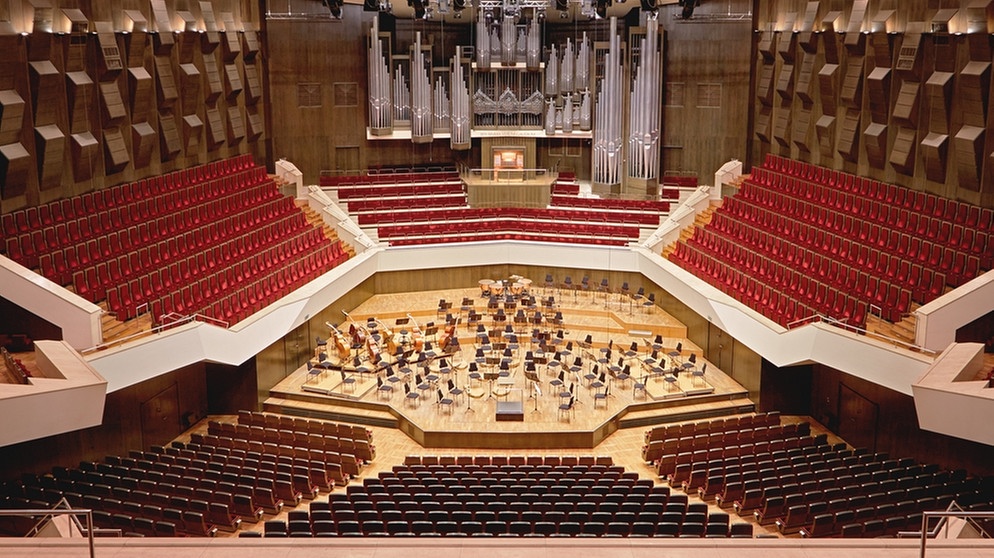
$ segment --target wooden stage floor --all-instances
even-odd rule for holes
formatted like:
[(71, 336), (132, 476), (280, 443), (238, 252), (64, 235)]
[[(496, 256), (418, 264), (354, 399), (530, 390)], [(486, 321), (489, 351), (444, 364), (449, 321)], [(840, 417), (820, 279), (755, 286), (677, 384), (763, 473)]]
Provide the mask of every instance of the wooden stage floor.
[[(401, 329), (412, 330), (415, 321), (424, 332), (430, 322), (444, 324), (445, 312), (438, 312), (441, 300), (454, 302), (450, 314), (463, 320), (456, 329), (461, 349), (446, 357), (450, 372), (440, 370), (440, 358), (432, 360), (428, 371), (440, 379), (417, 398), (405, 398), (404, 384), (417, 393), (416, 375), (425, 375), (421, 366), (410, 366), (412, 373), (394, 384), (393, 394), (378, 390), (377, 378), (384, 378), (386, 372), (357, 374), (349, 362), (343, 371), (300, 368), (272, 389), (265, 410), (398, 428), (424, 447), (527, 448), (592, 448), (618, 429), (752, 411), (747, 390), (705, 360), (700, 349), (686, 339), (686, 327), (658, 306), (646, 307), (640, 301), (616, 294), (560, 292), (532, 289), (537, 298), (555, 297), (557, 303), (550, 313), (563, 312), (563, 338), (554, 348), (561, 351), (572, 341), (572, 353), (564, 359), (564, 388), (553, 385), (563, 367), (537, 365), (538, 383), (525, 379), (524, 358), (527, 350), (538, 350), (528, 341), (535, 326), (557, 336), (559, 327), (528, 324), (519, 327), (519, 350), (510, 358), (509, 375), (501, 380), (470, 381), (469, 369), (476, 356), (477, 327), (466, 328), (466, 312), (459, 312), (464, 299), (470, 299), (477, 313), (487, 313), (487, 300), (478, 288), (376, 295), (348, 313), (354, 323), (364, 325), (373, 317), (399, 338)], [(631, 368), (631, 378), (622, 382), (607, 375), (608, 395), (600, 398), (606, 390), (590, 387), (587, 376), (612, 342), (612, 365), (636, 342), (637, 354), (623, 359)], [(651, 344), (661, 336), (662, 349), (657, 351), (664, 370), (671, 371), (695, 355), (696, 365), (675, 375), (656, 375), (643, 361), (652, 351)], [(448, 381), (465, 392), (448, 405), (438, 403), (438, 389), (448, 396)], [(570, 399), (559, 395), (572, 387), (575, 401), (571, 410), (560, 409)], [(681, 343), (681, 355), (673, 359), (665, 355)], [(481, 322), (489, 329), (493, 325), (491, 316), (485, 314)], [(578, 372), (568, 370), (578, 356), (581, 360)], [(593, 342), (588, 349), (581, 346), (588, 334)], [(707, 363), (704, 375), (691, 375), (691, 370), (699, 370)], [(646, 385), (644, 390), (633, 389), (637, 382)], [(349, 329), (344, 315), (340, 329)], [(395, 325), (409, 317), (413, 322)], [(498, 415), (498, 408), (512, 411)]]

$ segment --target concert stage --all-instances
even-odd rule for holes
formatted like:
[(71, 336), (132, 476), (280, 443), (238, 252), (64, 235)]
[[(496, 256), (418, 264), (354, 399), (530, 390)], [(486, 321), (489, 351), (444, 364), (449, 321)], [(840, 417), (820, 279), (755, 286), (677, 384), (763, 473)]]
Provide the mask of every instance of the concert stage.
[[(538, 350), (526, 340), (535, 325), (528, 323), (519, 347), (509, 358), (505, 377), (479, 363), (480, 380), (470, 380), (470, 365), (476, 363), (477, 325), (467, 329), (465, 318), (456, 328), (460, 351), (431, 360), (427, 371), (412, 362), (409, 376), (400, 372), (400, 366), (390, 366), (398, 380), (388, 383), (383, 367), (378, 374), (352, 372), (353, 352), (345, 362), (345, 377), (356, 381), (343, 384), (341, 370), (298, 369), (272, 389), (263, 410), (399, 429), (426, 448), (593, 448), (619, 428), (643, 428), (649, 425), (753, 411), (747, 390), (705, 360), (701, 350), (686, 339), (685, 327), (659, 307), (645, 309), (616, 294), (558, 292), (556, 311), (562, 313), (563, 338), (555, 342), (555, 351), (572, 350), (553, 365), (554, 352), (530, 374), (539, 381), (525, 379), (525, 353)], [(446, 313), (437, 311), (439, 299), (456, 302), (448, 312), (459, 317), (460, 300), (469, 299), (477, 312), (487, 312), (487, 300), (474, 288), (374, 296), (348, 313), (355, 324), (366, 324), (371, 317), (395, 331), (418, 324), (424, 332), (429, 322), (442, 323)], [(597, 386), (600, 376), (591, 373), (619, 364), (629, 366), (629, 377), (606, 375), (602, 388)], [(645, 364), (653, 342), (662, 341), (655, 369)], [(438, 390), (453, 401), (449, 404), (439, 404)], [(395, 320), (408, 317), (414, 321), (395, 328)], [(679, 355), (667, 356), (679, 342), (683, 347)], [(603, 362), (609, 342), (613, 348), (609, 362)], [(488, 314), (482, 321), (488, 330), (493, 325)], [(394, 389), (378, 389), (378, 379)], [(330, 365), (341, 365), (336, 357), (329, 357)], [(426, 350), (434, 339), (426, 335)], [(407, 396), (404, 384), (416, 395)], [(448, 393), (450, 380), (456, 392)], [(695, 374), (706, 364), (705, 374)], [(571, 386), (573, 405), (569, 406)]]

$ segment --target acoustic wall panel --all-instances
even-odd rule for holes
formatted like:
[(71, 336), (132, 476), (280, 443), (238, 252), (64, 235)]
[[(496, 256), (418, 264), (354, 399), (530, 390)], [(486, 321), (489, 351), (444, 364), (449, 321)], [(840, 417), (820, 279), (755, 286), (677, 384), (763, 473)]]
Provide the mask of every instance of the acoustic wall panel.
[(99, 76), (101, 80), (112, 78), (118, 74), (124, 67), (123, 61), (116, 37), (109, 22), (97, 22), (98, 62)]
[(99, 157), (99, 144), (96, 138), (89, 131), (85, 131), (70, 135), (70, 153), (73, 169), (74, 178), (77, 182), (87, 180), (93, 177), (97, 163), (96, 159)]
[(947, 154), (948, 148), (948, 135), (935, 133), (929, 133), (921, 142), (920, 147), (927, 179), (936, 182), (944, 182), (946, 177)]
[(87, 73), (82, 71), (66, 72), (67, 98), (70, 133), (81, 133), (89, 130), (90, 126), (88, 119), (90, 107), (96, 96), (96, 86)]
[(874, 168), (883, 169), (887, 159), (887, 125), (879, 123), (871, 123), (863, 132), (865, 147), (869, 164)]
[(991, 74), (990, 69), (992, 64), (988, 61), (971, 61), (964, 66), (960, 73), (958, 95), (964, 123), (970, 126), (986, 126)]
[(120, 128), (112, 128), (103, 130), (105, 161), (105, 166), (108, 174), (117, 173), (125, 169), (130, 161), (130, 156), (127, 145)]
[(784, 62), (786, 64), (794, 64), (797, 53), (797, 34), (788, 30), (780, 33), (777, 43), (777, 53)]
[(756, 117), (755, 130), (756, 135), (759, 140), (767, 144), (772, 142), (772, 108), (763, 106), (765, 107), (760, 107)]
[(872, 70), (866, 80), (867, 95), (869, 103), (870, 115), (873, 122), (882, 123), (886, 123), (888, 118), (890, 103), (889, 104), (891, 82), (890, 78), (891, 72), (889, 67), (877, 67)]
[(11, 144), (17, 142), (22, 129), (25, 107), (24, 99), (13, 89), (0, 90), (0, 145), (5, 144)]
[(920, 50), (922, 38), (921, 34), (915, 33), (905, 33), (901, 46), (898, 52), (898, 56), (895, 68), (906, 79), (917, 81), (921, 81), (922, 58)]
[(912, 128), (917, 128), (919, 108), (919, 96), (920, 84), (912, 81), (902, 81), (895, 103), (892, 116), (895, 123)]
[(863, 58), (852, 56), (847, 63), (840, 91), (840, 102), (846, 106), (857, 109), (861, 107), (862, 99), (863, 75)]
[(33, 119), (34, 126), (41, 126), (55, 124), (58, 118), (58, 108), (63, 105), (63, 91), (60, 72), (50, 60), (41, 60), (28, 63), (32, 98)]
[(815, 126), (819, 149), (820, 154), (826, 158), (830, 159), (834, 156), (836, 119), (834, 116), (822, 115), (817, 121)]
[(227, 30), (222, 35), (222, 51), (225, 63), (231, 63), (237, 58), (241, 51), (241, 47), (239, 33), (234, 30)]
[(794, 77), (794, 66), (790, 64), (782, 64), (778, 78), (776, 88), (777, 92), (783, 100), (788, 101), (793, 99), (795, 82)]
[(803, 152), (811, 152), (810, 139), (810, 121), (811, 113), (810, 109), (801, 107), (797, 110), (793, 119), (792, 134), (792, 142)]
[(242, 33), (242, 51), (243, 59), (247, 64), (254, 61), (259, 51), (259, 46), (258, 33), (253, 30), (247, 30)]
[(223, 87), (221, 78), (216, 61), (213, 55), (205, 55), (203, 58), (205, 78), (205, 93), (204, 91), (205, 102), (209, 105), (213, 105), (223, 92)]
[(914, 161), (917, 143), (916, 138), (917, 137), (916, 130), (903, 127), (898, 127), (890, 154), (889, 161), (892, 167), (899, 172), (906, 175), (913, 175), (914, 169)]
[(42, 191), (59, 187), (64, 165), (64, 160), (66, 137), (62, 130), (55, 124), (35, 128), (35, 141), (39, 187)]
[(791, 130), (790, 123), (790, 111), (788, 107), (783, 107), (776, 111), (774, 118), (774, 138), (778, 144), (785, 148), (789, 148), (790, 144), (790, 139), (789, 135)]
[(159, 106), (159, 110), (172, 107), (178, 97), (171, 61), (169, 56), (155, 56), (155, 63), (156, 75), (157, 97)]
[(159, 122), (160, 157), (162, 161), (168, 161), (173, 159), (180, 154), (182, 147), (182, 143), (176, 123), (175, 116), (170, 113), (160, 113)]
[(980, 187), (980, 181), (982, 174), (985, 137), (985, 127), (967, 125), (962, 127), (956, 134), (953, 141), (956, 154), (956, 169), (959, 186), (974, 191), (978, 191)]
[(207, 146), (209, 150), (216, 150), (225, 140), (225, 130), (220, 111), (218, 108), (208, 108), (206, 112), (207, 121), (206, 128)]
[(28, 151), (18, 142), (0, 145), (0, 184), (2, 199), (9, 199), (24, 195), (29, 177), (31, 160)]
[(839, 87), (839, 82), (840, 68), (838, 64), (824, 64), (818, 74), (818, 84), (823, 114), (827, 115), (836, 116), (838, 108), (836, 99)]
[(142, 121), (149, 119), (153, 110), (152, 101), (153, 80), (151, 76), (144, 67), (138, 66), (137, 67), (129, 68), (127, 72), (128, 79), (129, 99), (129, 104), (131, 111), (131, 120)]
[(200, 144), (204, 126), (202, 120), (195, 114), (191, 114), (183, 117), (183, 129), (184, 149), (189, 153), (195, 153), (197, 148)]
[(845, 109), (840, 127), (839, 134), (837, 151), (845, 160), (853, 163), (858, 162), (859, 130), (860, 128), (860, 112), (854, 109)]
[(812, 104), (814, 100), (814, 87), (816, 82), (816, 78), (814, 68), (816, 56), (804, 53), (797, 79), (796, 94), (806, 106)]
[(935, 71), (928, 79), (925, 84), (925, 89), (928, 101), (930, 122), (929, 131), (945, 133), (949, 131), (949, 122), (953, 88), (953, 73)]
[(116, 82), (100, 82), (99, 88), (103, 113), (103, 121), (104, 125), (110, 125), (116, 123), (126, 117), (127, 113), (122, 96)]
[(224, 80), (225, 94), (228, 99), (232, 99), (240, 94), (243, 87), (238, 65), (236, 64), (226, 64), (224, 67)]
[(155, 131), (148, 122), (140, 122), (131, 126), (133, 161), (135, 169), (147, 167), (151, 162), (153, 152), (155, 145)]
[(190, 114), (195, 113), (199, 109), (202, 98), (201, 93), (201, 86), (202, 82), (200, 72), (194, 64), (190, 63), (185, 63), (179, 65), (179, 72), (181, 88), (181, 112), (184, 114)]
[(227, 110), (227, 140), (230, 145), (236, 145), (245, 137), (245, 126), (241, 111), (238, 106), (230, 106)]
[(871, 48), (874, 67), (885, 67), (889, 68), (893, 65), (892, 60), (893, 56), (892, 45), (893, 38), (888, 34), (884, 32), (870, 33)]
[(765, 31), (760, 33), (758, 49), (765, 63), (772, 64), (775, 62), (776, 48), (776, 42), (777, 34), (769, 31)]
[(257, 141), (263, 134), (264, 130), (264, 120), (260, 108), (257, 106), (254, 105), (246, 107), (246, 136), (249, 142)]
[(772, 64), (765, 64), (761, 66), (758, 83), (757, 100), (764, 106), (769, 107), (773, 107), (774, 92), (775, 88), (774, 81), (775, 66)]
[(245, 102), (248, 106), (256, 103), (262, 98), (262, 87), (257, 70), (254, 64), (246, 64), (244, 68), (244, 82)]

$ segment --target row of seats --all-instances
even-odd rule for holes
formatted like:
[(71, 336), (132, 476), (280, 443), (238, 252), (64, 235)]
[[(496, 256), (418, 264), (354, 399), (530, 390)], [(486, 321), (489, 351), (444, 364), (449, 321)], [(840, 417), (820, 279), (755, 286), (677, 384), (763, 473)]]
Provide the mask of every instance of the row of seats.
[[(818, 200), (824, 204), (831, 202), (832, 191), (854, 195), (866, 200), (874, 200), (932, 217), (988, 232), (994, 232), (994, 210), (942, 197), (932, 193), (912, 190), (904, 187), (819, 166), (768, 153), (758, 173), (752, 172), (757, 182), (780, 185), (791, 190), (795, 196)], [(873, 212), (875, 208), (869, 207), (868, 211)], [(845, 199), (840, 204), (845, 206)]]
[(419, 196), (415, 198), (395, 199), (363, 199), (349, 200), (344, 204), (349, 212), (359, 216), (370, 215), (389, 220), (392, 215), (410, 210), (423, 212), (429, 210), (442, 210), (453, 211), (465, 209), (467, 206), (466, 195), (447, 195)]
[(733, 416), (702, 421), (660, 425), (646, 430), (644, 436), (645, 445), (658, 441), (663, 442), (673, 439), (741, 430), (745, 428), (754, 428), (764, 426), (780, 425), (780, 413), (776, 411), (770, 411), (738, 416)]
[(372, 199), (406, 198), (423, 196), (466, 195), (462, 182), (457, 178), (448, 181), (423, 184), (380, 186), (357, 185), (353, 186), (340, 185), (334, 191), (339, 200), (345, 201)]
[(554, 209), (497, 208), (479, 209), (466, 208), (465, 203), (444, 208), (418, 209), (401, 212), (373, 213), (360, 213), (358, 217), (359, 223), (363, 225), (402, 223), (431, 223), (435, 222), (497, 218), (530, 220), (554, 220), (568, 222), (595, 223), (620, 223), (644, 226), (652, 226), (658, 224), (659, 214), (635, 213), (620, 214), (590, 208), (586, 205), (577, 206), (585, 209)]
[[(791, 294), (780, 290), (727, 265), (725, 258), (699, 248), (682, 242), (677, 244), (676, 249), (670, 256), (670, 260), (691, 271), (723, 292), (731, 296), (780, 325), (785, 327), (810, 319), (818, 314), (815, 309), (799, 301)], [(827, 314), (856, 327), (863, 327), (867, 313), (867, 304), (841, 291), (826, 290), (826, 300), (832, 309)]]
[(300, 447), (351, 454), (364, 463), (370, 463), (375, 457), (375, 446), (363, 440), (356, 440), (318, 433), (270, 428), (256, 425), (251, 426), (211, 420), (208, 425), (208, 433), (212, 435)]
[[(779, 222), (761, 220), (754, 221), (775, 232), (783, 232), (784, 225), (790, 226), (792, 221), (809, 226), (810, 234), (804, 235), (805, 230), (789, 232), (800, 233), (793, 237), (801, 240), (813, 238), (815, 233), (822, 233), (824, 238), (820, 244), (831, 243), (835, 236), (849, 239), (858, 244), (888, 252), (903, 259), (935, 257), (944, 266), (943, 271), (948, 273), (954, 264), (958, 265), (955, 273), (949, 273), (950, 285), (956, 287), (974, 277), (983, 263), (989, 269), (993, 256), (987, 252), (988, 233), (966, 232), (965, 227), (946, 221), (930, 220), (931, 225), (901, 228), (901, 220), (875, 221), (865, 216), (855, 217), (845, 212), (829, 210), (790, 198), (788, 194), (770, 190), (764, 191), (746, 182), (736, 198), (751, 205), (766, 209), (768, 213), (782, 216)], [(920, 246), (914, 246), (911, 242), (928, 243), (928, 249), (922, 251)], [(973, 269), (964, 269), (968, 265)]]
[[(832, 264), (837, 262), (809, 252), (786, 250), (783, 255), (771, 256), (742, 241), (737, 242), (709, 229), (700, 229), (697, 235), (688, 241), (689, 245), (714, 256), (721, 255), (728, 261), (734, 263), (738, 274), (744, 274), (770, 287), (789, 294), (818, 313), (838, 319), (845, 319), (845, 298), (852, 298), (881, 307), (883, 317), (896, 323), (910, 309), (912, 291), (895, 277), (895, 283), (851, 266), (838, 267), (839, 274), (832, 275)], [(744, 290), (741, 284), (737, 290), (750, 298), (748, 284)], [(751, 298), (755, 300), (755, 292)]]
[[(111, 187), (69, 198), (57, 200), (39, 206), (26, 208), (2, 215), (0, 223), (5, 239), (64, 223), (83, 220), (116, 207), (126, 207), (142, 200), (155, 199), (161, 194), (172, 192), (185, 186), (203, 183), (215, 179), (227, 180), (229, 184), (242, 182), (240, 173), (247, 171), (258, 176), (259, 168), (255, 167), (251, 155), (241, 155), (232, 158), (216, 161), (202, 165)], [(230, 181), (231, 177), (239, 177), (238, 181)]]
[(648, 463), (654, 463), (665, 453), (673, 454), (685, 451), (692, 451), (759, 441), (765, 441), (798, 436), (806, 436), (810, 434), (810, 426), (807, 422), (785, 424), (759, 419), (747, 423), (755, 423), (755, 426), (741, 425), (719, 430), (684, 436), (680, 435), (672, 435), (665, 437), (652, 436), (648, 430), (645, 437), (652, 439), (642, 447), (642, 459)]
[(297, 431), (362, 441), (372, 444), (373, 440), (373, 432), (364, 426), (346, 423), (342, 423), (259, 411), (238, 410), (238, 424), (250, 426), (258, 426), (270, 429)]
[(16, 358), (8, 351), (6, 347), (0, 347), (0, 353), (6, 370), (16, 381), (19, 384), (27, 385), (30, 384), (31, 373), (24, 365), (20, 359)]
[[(791, 262), (799, 260), (802, 267), (812, 269), (830, 280), (845, 274), (863, 272), (875, 274), (878, 279), (899, 282), (912, 291), (912, 299), (921, 303), (928, 302), (942, 293), (947, 282), (944, 269), (959, 276), (950, 282), (961, 282), (966, 275), (978, 273), (979, 259), (975, 257), (966, 258), (961, 254), (915, 237), (900, 234), (894, 243), (913, 257), (906, 258), (843, 236), (816, 230), (809, 230), (809, 226), (794, 222), (781, 229), (774, 226), (780, 220), (790, 221), (775, 213), (736, 202), (735, 198), (728, 198), (728, 211), (715, 215), (709, 229), (740, 241), (774, 258)], [(934, 274), (940, 275), (937, 289), (925, 288), (933, 283)], [(758, 223), (774, 223), (773, 228)], [(798, 240), (788, 242), (784, 237)]]
[(227, 436), (195, 434), (192, 438), (192, 443), (210, 452), (240, 451), (251, 452), (278, 457), (315, 461), (322, 461), (334, 466), (329, 468), (329, 474), (334, 476), (337, 482), (347, 482), (348, 479), (359, 475), (365, 462), (353, 454), (319, 448), (311, 448), (300, 446), (293, 446), (247, 439), (239, 436)]
[(647, 212), (656, 213), (658, 223), (658, 214), (669, 212), (671, 202), (667, 200), (650, 200), (583, 197), (572, 195), (561, 195), (554, 193), (550, 200), (550, 206), (555, 207), (589, 208), (607, 210), (641, 212)]
[(529, 467), (547, 466), (551, 467), (594, 466), (613, 466), (613, 460), (611, 456), (580, 455), (576, 456), (560, 455), (512, 455), (508, 456), (496, 455), (462, 455), (458, 456), (414, 455), (407, 455), (404, 460), (404, 465), (409, 467), (423, 465), (429, 470), (447, 470), (456, 465), (461, 469), (468, 466), (485, 467), (491, 466), (500, 467), (511, 467), (517, 471)]
[(568, 237), (543, 234), (536, 234), (502, 231), (497, 232), (476, 230), (465, 234), (448, 233), (444, 235), (429, 237), (424, 236), (395, 238), (390, 240), (390, 244), (394, 246), (476, 242), (499, 241), (542, 242), (553, 242), (567, 244), (599, 245), (608, 246), (626, 246), (631, 240), (627, 239), (579, 236), (572, 236)]
[(384, 172), (380, 171), (368, 173), (363, 175), (350, 175), (334, 177), (330, 176), (320, 176), (319, 185), (323, 187), (338, 187), (356, 185), (399, 185), (441, 182), (459, 179), (458, 172), (453, 171), (442, 171)]

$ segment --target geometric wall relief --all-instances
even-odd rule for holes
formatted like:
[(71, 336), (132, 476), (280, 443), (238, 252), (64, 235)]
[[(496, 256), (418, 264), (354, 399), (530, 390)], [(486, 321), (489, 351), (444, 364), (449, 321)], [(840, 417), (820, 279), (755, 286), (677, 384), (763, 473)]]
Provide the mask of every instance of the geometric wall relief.
[(874, 64), (877, 67), (885, 67), (890, 68), (892, 65), (892, 37), (886, 33), (871, 33), (870, 35)]
[(87, 131), (70, 135), (70, 153), (73, 166), (73, 174), (76, 182), (88, 180), (92, 177), (95, 170), (95, 161), (99, 154), (99, 144), (93, 134)]
[(816, 133), (821, 155), (829, 159), (833, 156), (833, 152), (835, 140), (835, 127), (836, 117), (828, 115), (822, 115), (816, 123)]
[(123, 171), (130, 161), (130, 157), (126, 143), (120, 128), (104, 129), (105, 162), (107, 174), (111, 174)]
[(904, 78), (916, 81), (920, 81), (921, 77), (922, 64), (921, 47), (922, 35), (918, 33), (905, 33), (898, 55), (897, 61), (894, 67)]
[(20, 135), (24, 117), (25, 103), (21, 96), (13, 89), (0, 90), (0, 144), (6, 144), (15, 143)]
[(822, 114), (835, 116), (837, 113), (837, 102), (836, 100), (838, 88), (840, 69), (839, 65), (835, 64), (824, 64), (818, 74), (818, 82), (822, 105)]
[(886, 123), (889, 111), (890, 83), (890, 67), (877, 67), (871, 71), (866, 80), (867, 84), (867, 90), (871, 117), (874, 122)]
[(794, 144), (803, 152), (811, 152), (810, 139), (810, 126), (811, 110), (801, 107), (797, 111), (793, 121), (792, 140)]
[(775, 61), (777, 33), (766, 31), (768, 32), (760, 32), (758, 47), (758, 49), (763, 58), (766, 63), (773, 64)]
[(131, 119), (137, 121), (143, 121), (149, 119), (152, 108), (152, 95), (153, 81), (151, 76), (145, 68), (140, 66), (132, 67), (127, 69), (128, 83), (128, 88), (130, 96)]
[(257, 31), (251, 30), (247, 30), (242, 33), (242, 51), (244, 62), (253, 62), (259, 50), (259, 44)]
[(63, 169), (66, 137), (56, 124), (35, 127), (36, 155), (40, 190), (46, 190), (59, 186)]
[(865, 43), (864, 24), (864, 19), (866, 18), (867, 0), (853, 0), (852, 6), (845, 35), (845, 45), (851, 54), (862, 54)]
[(31, 161), (28, 151), (19, 143), (12, 143), (0, 146), (0, 195), (4, 200), (24, 195), (29, 174)]
[(937, 72), (932, 73), (926, 82), (925, 88), (929, 105), (929, 113), (930, 117), (929, 130), (945, 132), (949, 132), (949, 121), (953, 87), (953, 80), (954, 74), (950, 72)]
[(793, 96), (795, 83), (794, 76), (795, 65), (785, 63), (782, 66), (778, 77), (776, 89), (778, 94), (785, 100), (791, 100)]
[(160, 151), (160, 157), (163, 162), (174, 159), (182, 150), (182, 144), (176, 124), (175, 116), (171, 113), (166, 112), (159, 115), (159, 129)]
[(155, 52), (156, 55), (162, 55), (169, 54), (174, 43), (173, 38), (171, 19), (168, 9), (164, 0), (150, 0), (152, 14), (152, 18), (154, 25), (149, 28), (150, 31), (158, 31), (153, 35)]
[(775, 66), (771, 64), (765, 64), (761, 66), (758, 84), (757, 98), (763, 106), (771, 107), (773, 104), (774, 82), (773, 78), (775, 70)]
[(180, 78), (181, 92), (181, 112), (184, 114), (191, 114), (197, 112), (201, 98), (201, 76), (199, 71), (195, 65), (191, 63), (179, 64), (179, 69), (178, 73)]
[(871, 123), (863, 133), (865, 140), (865, 146), (869, 165), (875, 168), (883, 169), (886, 161), (887, 127), (885, 124), (877, 123)]
[(924, 164), (927, 179), (936, 182), (944, 182), (946, 173), (948, 142), (948, 135), (935, 133), (928, 133), (921, 143), (921, 154)]
[(916, 130), (910, 128), (898, 127), (895, 137), (889, 160), (892, 167), (899, 172), (909, 176), (913, 175), (916, 148), (917, 144), (916, 138), (917, 134)]
[(980, 180), (982, 172), (982, 165), (985, 137), (985, 128), (978, 126), (964, 125), (956, 134), (954, 138), (954, 146), (956, 154), (956, 162), (958, 181), (959, 186), (974, 191), (978, 191), (980, 187)]
[(958, 95), (964, 123), (974, 126), (985, 126), (987, 118), (987, 106), (990, 88), (990, 74), (991, 62), (972, 61), (967, 63), (961, 71), (959, 76), (960, 86)]
[(772, 142), (772, 126), (771, 109), (767, 107), (761, 107), (756, 116), (755, 131), (757, 138), (761, 141), (768, 144)]
[(843, 104), (849, 107), (860, 108), (862, 100), (863, 72), (863, 57), (850, 57), (846, 66), (840, 92), (840, 99)]
[(227, 122), (227, 139), (230, 146), (236, 145), (245, 137), (245, 129), (244, 122), (241, 111), (238, 106), (229, 106), (227, 111), (228, 115)]
[(160, 111), (165, 108), (170, 108), (178, 97), (178, 94), (172, 68), (170, 57), (166, 56), (155, 56), (156, 79), (158, 102), (158, 107)]
[(246, 98), (245, 96), (245, 103), (249, 105), (255, 104), (262, 97), (262, 88), (255, 65), (247, 63), (244, 69), (245, 75), (244, 82)]
[(797, 62), (796, 57), (798, 54), (797, 43), (798, 45), (798, 38), (797, 34), (790, 31), (785, 31), (780, 34), (777, 51), (785, 64), (793, 64)]
[(257, 140), (262, 136), (264, 129), (264, 122), (263, 117), (258, 107), (253, 105), (246, 107), (246, 136), (249, 142), (253, 142)]
[(239, 36), (239, 33), (233, 29), (229, 29), (223, 33), (222, 46), (223, 46), (222, 51), (225, 63), (230, 63), (234, 61), (240, 53), (241, 48)]
[(207, 144), (208, 150), (216, 150), (225, 140), (225, 130), (220, 111), (217, 107), (212, 108), (208, 108), (206, 112), (207, 122)]
[(63, 90), (61, 86), (61, 74), (51, 61), (47, 60), (29, 62), (34, 120), (34, 126), (42, 126), (56, 123), (58, 115), (57, 110), (63, 103), (62, 98)]
[(214, 55), (205, 55), (203, 58), (204, 68), (204, 72), (206, 76), (206, 81), (205, 100), (208, 105), (213, 105), (217, 99), (223, 92), (222, 82), (216, 61)]
[(234, 64), (226, 64), (224, 67), (224, 78), (225, 94), (228, 99), (235, 97), (241, 93), (242, 89), (242, 81), (241, 79), (238, 65)]
[(131, 126), (132, 138), (133, 162), (136, 169), (147, 167), (150, 164), (155, 142), (155, 131), (148, 122), (140, 122)]
[(116, 82), (104, 82), (99, 84), (103, 110), (103, 121), (105, 125), (113, 124), (117, 121), (126, 117), (127, 113), (121, 94)]
[(109, 22), (96, 22), (98, 49), (99, 75), (100, 81), (105, 81), (114, 77), (123, 69), (123, 62), (120, 49), (118, 45), (116, 37), (113, 31), (113, 25)]
[(797, 81), (796, 92), (797, 96), (806, 104), (811, 104), (813, 101), (813, 86), (816, 80), (815, 79), (814, 65), (816, 60), (815, 56), (806, 55), (803, 59)]
[(853, 109), (846, 109), (840, 126), (837, 151), (845, 160), (854, 163), (858, 162), (859, 133), (860, 123), (860, 111)]
[(66, 72), (67, 98), (70, 134), (88, 131), (90, 127), (88, 119), (90, 107), (94, 98), (96, 89), (94, 83), (87, 73), (82, 71)]
[(783, 148), (789, 148), (790, 144), (790, 139), (789, 135), (790, 129), (790, 111), (788, 107), (783, 107), (776, 112), (774, 119), (774, 138)]
[(188, 154), (195, 154), (200, 144), (204, 126), (202, 120), (195, 114), (191, 114), (183, 117), (183, 128), (184, 148)]
[(894, 123), (913, 128), (917, 128), (919, 108), (919, 99), (920, 83), (912, 81), (902, 81), (894, 107), (892, 116)]

